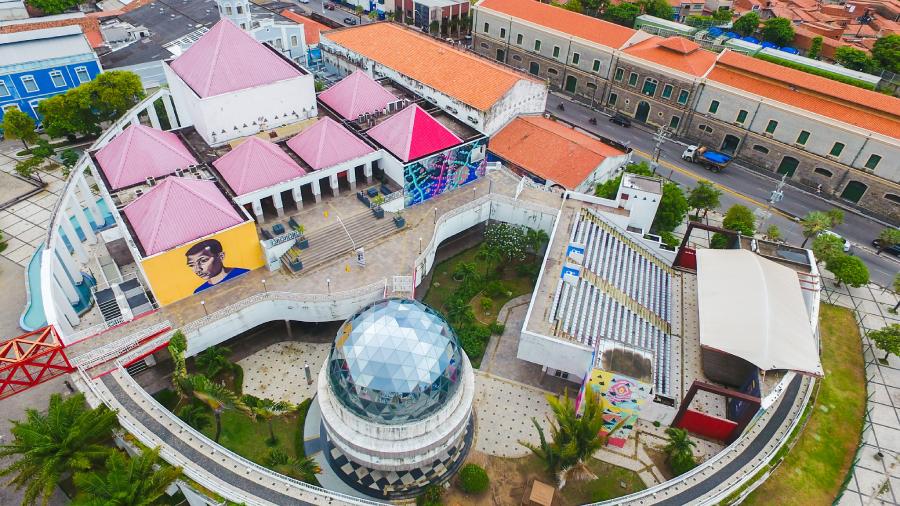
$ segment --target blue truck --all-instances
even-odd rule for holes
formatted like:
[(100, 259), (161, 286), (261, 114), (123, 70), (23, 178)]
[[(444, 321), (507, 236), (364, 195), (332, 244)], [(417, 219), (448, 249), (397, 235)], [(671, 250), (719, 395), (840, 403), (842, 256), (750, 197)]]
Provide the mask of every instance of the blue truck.
[(717, 173), (723, 170), (733, 159), (729, 156), (709, 149), (709, 148), (691, 145), (686, 148), (682, 155), (682, 159), (695, 163), (700, 163), (704, 164), (705, 168)]

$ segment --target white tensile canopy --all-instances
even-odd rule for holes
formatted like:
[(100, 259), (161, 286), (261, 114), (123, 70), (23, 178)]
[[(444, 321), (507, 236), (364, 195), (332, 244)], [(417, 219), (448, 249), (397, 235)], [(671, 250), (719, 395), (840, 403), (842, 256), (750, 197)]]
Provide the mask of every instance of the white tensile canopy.
[(746, 250), (697, 250), (697, 281), (700, 339), (701, 345), (742, 358), (763, 370), (783, 369), (824, 376), (797, 272)]

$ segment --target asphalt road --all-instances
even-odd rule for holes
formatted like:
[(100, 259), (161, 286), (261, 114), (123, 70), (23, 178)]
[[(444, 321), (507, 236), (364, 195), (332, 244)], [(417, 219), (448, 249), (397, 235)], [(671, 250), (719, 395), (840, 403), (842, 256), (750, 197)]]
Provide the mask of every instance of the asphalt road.
[[(370, 22), (368, 18), (365, 14), (360, 18), (350, 11), (346, 10), (339, 4), (325, 0), (309, 0), (309, 3), (301, 3), (296, 0), (288, 0), (297, 5), (304, 10), (317, 13), (337, 22), (344, 24), (343, 20), (348, 17), (354, 18), (359, 26), (361, 24), (366, 24)], [(335, 10), (325, 10), (322, 3), (328, 3), (334, 6)]]
[[(663, 144), (658, 173), (676, 182), (686, 189), (694, 187), (699, 179), (709, 180), (725, 191), (718, 211), (723, 213), (731, 206), (737, 204), (746, 205), (752, 209), (765, 208), (770, 193), (778, 181), (741, 167), (733, 163), (720, 173), (713, 173), (696, 164), (684, 161), (680, 157), (685, 147), (677, 142), (667, 141)], [(845, 220), (843, 224), (834, 227), (833, 231), (848, 239), (852, 245), (851, 253), (860, 258), (869, 268), (871, 280), (881, 286), (889, 287), (900, 267), (900, 260), (888, 253), (877, 256), (871, 242), (886, 226), (876, 221), (844, 208)], [(609, 122), (607, 116), (566, 100), (565, 111), (558, 110), (557, 105), (564, 100), (552, 94), (548, 99), (547, 110), (561, 118), (599, 135), (625, 143), (634, 149), (633, 158), (636, 162), (649, 159), (653, 153), (655, 145), (652, 133), (634, 127), (625, 128)], [(794, 218), (803, 216), (812, 211), (827, 211), (836, 207), (825, 199), (786, 185), (783, 189), (784, 198), (773, 207), (774, 211), (765, 223), (766, 227), (771, 224), (777, 225), (788, 243), (800, 246), (804, 240), (799, 225), (795, 225)], [(592, 125), (587, 121), (592, 117), (597, 117), (598, 125)]]

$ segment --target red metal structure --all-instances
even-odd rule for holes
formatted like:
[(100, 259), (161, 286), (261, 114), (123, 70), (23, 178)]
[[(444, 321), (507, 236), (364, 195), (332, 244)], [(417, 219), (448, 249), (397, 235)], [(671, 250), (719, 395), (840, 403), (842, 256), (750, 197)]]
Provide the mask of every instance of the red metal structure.
[(74, 370), (64, 353), (62, 345), (54, 329), (48, 326), (0, 344), (0, 399), (6, 398), (31, 387)]
[[(757, 397), (698, 381), (694, 381), (682, 403), (678, 412), (671, 425), (692, 432), (731, 444), (740, 436), (761, 407), (761, 400)], [(748, 406), (738, 420), (734, 421), (700, 412), (689, 408), (698, 390), (731, 399), (735, 399), (748, 403)]]
[(734, 231), (697, 222), (689, 221), (688, 227), (686, 231), (673, 264), (674, 266), (692, 270), (697, 270), (696, 259), (696, 251), (688, 246), (692, 233), (694, 229), (704, 230), (715, 233), (720, 233), (725, 235), (729, 238), (725, 249), (733, 249), (739, 235)]

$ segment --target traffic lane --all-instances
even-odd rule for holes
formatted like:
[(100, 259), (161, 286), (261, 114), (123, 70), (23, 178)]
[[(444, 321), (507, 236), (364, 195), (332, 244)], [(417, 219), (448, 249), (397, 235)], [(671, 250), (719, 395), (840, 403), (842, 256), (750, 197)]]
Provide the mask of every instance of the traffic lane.
[[(343, 22), (344, 18), (350, 17), (356, 20), (358, 24), (365, 24), (368, 20), (366, 16), (362, 16), (362, 20), (353, 13), (342, 9), (339, 4), (321, 0), (311, 0), (307, 3), (301, 3), (296, 0), (291, 0), (303, 10), (307, 12), (314, 12), (327, 18), (342, 24), (347, 25)], [(332, 10), (324, 9), (324, 4), (330, 4), (336, 8)]]

